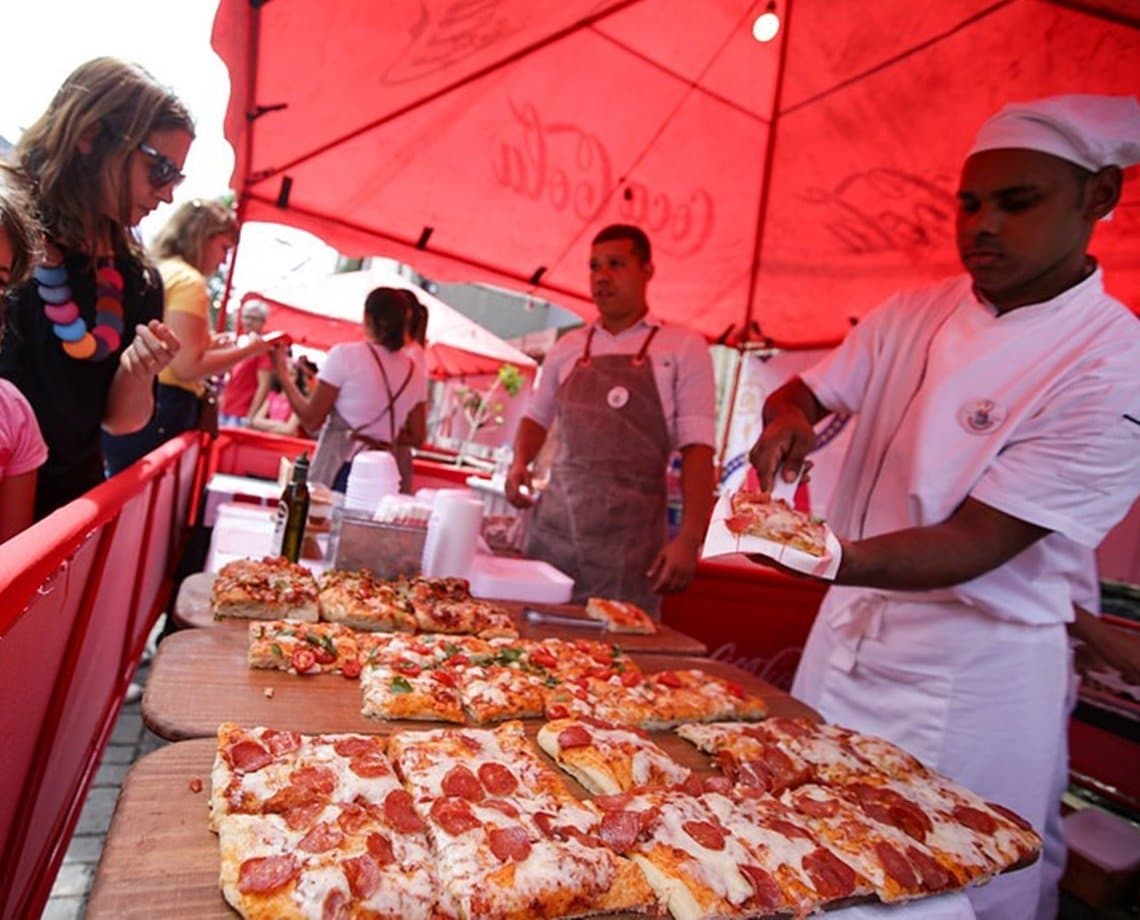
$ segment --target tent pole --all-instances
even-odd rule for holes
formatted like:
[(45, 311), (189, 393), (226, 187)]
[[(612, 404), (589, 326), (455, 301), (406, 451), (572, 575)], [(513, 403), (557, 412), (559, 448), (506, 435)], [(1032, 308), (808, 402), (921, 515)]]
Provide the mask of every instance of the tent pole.
[(723, 469), (728, 442), (734, 417), (735, 407), (744, 361), (746, 356), (743, 348), (738, 347), (734, 349), (737, 356), (736, 366), (734, 370), (732, 382), (726, 401), (727, 411), (716, 458), (716, 467), (718, 471)]
[(780, 54), (769, 122), (769, 133), (764, 160), (760, 198), (758, 207), (750, 281), (744, 321), (742, 327), (742, 333), (746, 338), (752, 328), (755, 306), (757, 280), (762, 254), (765, 233), (766, 217), (769, 205), (774, 157), (780, 118), (780, 109), (790, 41), (793, 0), (783, 0), (784, 12)]

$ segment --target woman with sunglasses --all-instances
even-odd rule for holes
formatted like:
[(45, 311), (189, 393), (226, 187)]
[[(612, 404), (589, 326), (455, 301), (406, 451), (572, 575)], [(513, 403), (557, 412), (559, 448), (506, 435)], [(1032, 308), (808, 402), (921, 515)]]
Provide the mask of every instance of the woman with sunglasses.
[(30, 186), (46, 234), (45, 255), (30, 282), (12, 291), (5, 336), (0, 347), (0, 375), (12, 381), (32, 405), (50, 452), (37, 483), (35, 515), (37, 519), (83, 494), (104, 479), (100, 433), (123, 434), (141, 429), (152, 416), (154, 379), (179, 349), (178, 337), (162, 323), (163, 285), (132, 230), (160, 201), (170, 202), (193, 137), (193, 122), (181, 101), (139, 66), (104, 57), (80, 65), (64, 82), (44, 114), (24, 132), (15, 150), (16, 166)]
[(108, 474), (114, 475), (166, 441), (196, 426), (206, 377), (223, 372), (244, 359), (267, 354), (282, 334), (274, 332), (264, 338), (253, 334), (240, 344), (211, 334), (208, 312), (210, 299), (206, 279), (224, 263), (236, 241), (237, 225), (233, 214), (219, 202), (196, 199), (178, 207), (153, 242), (150, 252), (157, 260), (165, 295), (164, 322), (181, 341), (181, 348), (168, 367), (159, 374), (155, 415), (141, 431), (123, 436), (106, 435), (103, 442)]

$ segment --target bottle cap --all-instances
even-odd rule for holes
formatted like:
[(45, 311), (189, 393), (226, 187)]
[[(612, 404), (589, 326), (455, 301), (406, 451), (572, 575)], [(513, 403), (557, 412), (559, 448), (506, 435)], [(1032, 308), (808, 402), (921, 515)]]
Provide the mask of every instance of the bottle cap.
[(303, 482), (307, 478), (310, 462), (307, 456), (307, 452), (303, 452), (301, 456), (295, 461), (293, 468), (293, 482)]

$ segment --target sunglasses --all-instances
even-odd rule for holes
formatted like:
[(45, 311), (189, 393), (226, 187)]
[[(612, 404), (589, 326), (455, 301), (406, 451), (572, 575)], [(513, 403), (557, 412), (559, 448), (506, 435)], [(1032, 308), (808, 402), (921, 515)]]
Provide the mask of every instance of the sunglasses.
[(143, 141), (138, 146), (138, 150), (153, 161), (148, 174), (148, 181), (155, 190), (168, 185), (178, 186), (186, 177), (171, 159)]

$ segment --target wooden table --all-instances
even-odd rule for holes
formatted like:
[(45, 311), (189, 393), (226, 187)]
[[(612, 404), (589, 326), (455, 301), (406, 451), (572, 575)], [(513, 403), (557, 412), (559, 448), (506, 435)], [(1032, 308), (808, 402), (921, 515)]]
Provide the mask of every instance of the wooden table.
[[(703, 656), (708, 654), (708, 648), (702, 641), (661, 623), (656, 634), (642, 635), (604, 632), (597, 622), (586, 618), (583, 606), (567, 604), (534, 604), (510, 601), (494, 601), (512, 614), (522, 638), (532, 639), (553, 638), (573, 639), (580, 638), (598, 639), (616, 644), (629, 651)], [(195, 574), (184, 580), (176, 598), (173, 613), (175, 623), (181, 627), (208, 628), (233, 631), (244, 643), (249, 620), (215, 620), (210, 609), (210, 593), (215, 575), (205, 572)], [(523, 612), (530, 607), (583, 619), (583, 627), (544, 625), (530, 622)]]
[[(281, 671), (250, 669), (246, 663), (247, 643), (235, 641), (235, 630), (228, 629), (185, 630), (163, 640), (153, 663), (141, 705), (145, 724), (158, 735), (171, 740), (213, 736), (220, 722), (233, 721), (247, 726), (264, 725), (310, 733), (345, 731), (385, 734), (401, 728), (425, 726), (423, 722), (379, 722), (362, 716), (359, 683), (336, 674), (297, 676)], [(712, 659), (653, 654), (632, 654), (641, 668), (648, 673), (679, 668), (700, 668), (736, 681), (748, 692), (765, 699), (774, 715), (815, 717), (814, 711), (775, 687), (738, 668)]]

